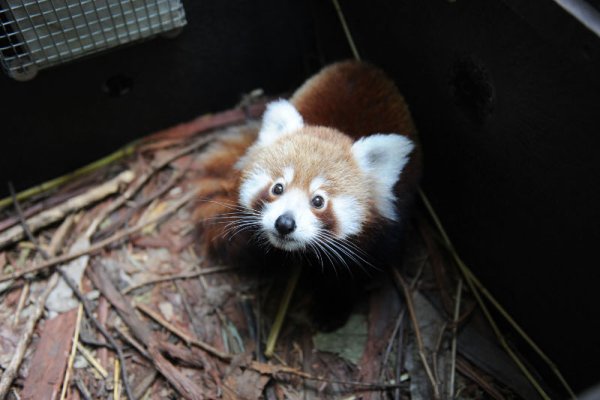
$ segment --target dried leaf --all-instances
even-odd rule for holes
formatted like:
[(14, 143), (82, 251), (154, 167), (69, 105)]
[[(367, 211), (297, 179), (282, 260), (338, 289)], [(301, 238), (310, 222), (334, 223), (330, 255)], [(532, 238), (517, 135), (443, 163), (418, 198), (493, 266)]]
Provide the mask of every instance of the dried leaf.
[(349, 361), (356, 365), (360, 360), (366, 345), (367, 339), (367, 324), (365, 316), (361, 314), (353, 314), (348, 320), (345, 325), (335, 331), (327, 333), (318, 333), (312, 339), (317, 350), (321, 351), (332, 352)]
[(227, 400), (256, 400), (260, 398), (264, 389), (270, 378), (255, 371), (247, 369), (242, 372), (241, 370), (236, 371), (236, 373), (228, 376), (224, 383), (223, 399)]

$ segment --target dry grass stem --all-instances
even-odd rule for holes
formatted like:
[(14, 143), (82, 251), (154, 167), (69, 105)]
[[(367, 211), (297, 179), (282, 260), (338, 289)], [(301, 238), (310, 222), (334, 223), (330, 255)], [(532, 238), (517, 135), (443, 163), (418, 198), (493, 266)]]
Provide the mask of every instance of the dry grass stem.
[(268, 335), (266, 347), (264, 354), (268, 359), (273, 355), (276, 343), (288, 309), (290, 301), (292, 297), (302, 271), (301, 264), (300, 266), (297, 262), (293, 267), (292, 275), (290, 277), (282, 299), (279, 305), (275, 320)]
[(462, 297), (462, 288), (463, 286), (462, 279), (459, 279), (457, 287), (452, 329), (451, 356), (451, 366), (449, 382), (448, 387), (448, 399), (455, 399), (455, 387), (456, 365), (457, 339), (457, 335), (458, 323), (460, 315), (460, 308)]
[(113, 400), (119, 400), (120, 396), (120, 378), (119, 371), (120, 367), (118, 358), (114, 358), (114, 368), (113, 389)]
[(395, 279), (402, 289), (406, 300), (406, 304), (413, 327), (417, 344), (419, 356), (432, 387), (434, 398), (439, 399), (440, 398), (439, 385), (427, 360), (425, 349), (413, 303), (412, 296), (410, 289), (399, 272), (393, 268), (392, 272)]
[(29, 293), (30, 285), (29, 281), (27, 281), (24, 285), (21, 292), (16, 310), (14, 316), (13, 323), (13, 327), (17, 326), (19, 322), (19, 317), (27, 299)]
[(77, 315), (74, 332), (72, 339), (72, 344), (70, 354), (68, 360), (67, 367), (65, 371), (61, 393), (60, 400), (64, 400), (66, 397), (68, 389), (70, 385), (70, 379), (71, 373), (73, 366), (74, 361), (77, 351), (77, 346), (79, 342), (79, 334), (81, 325), (81, 321), (83, 313), (83, 306), (81, 303), (78, 308)]
[(355, 59), (360, 61), (361, 59), (348, 26), (342, 10), (339, 4), (338, 0), (331, 0), (334, 6), (339, 19), (342, 26), (348, 43)]
[(77, 349), (88, 362), (104, 379), (108, 377), (108, 373), (104, 367), (100, 363), (92, 354), (89, 350), (87, 350), (79, 341), (77, 344)]

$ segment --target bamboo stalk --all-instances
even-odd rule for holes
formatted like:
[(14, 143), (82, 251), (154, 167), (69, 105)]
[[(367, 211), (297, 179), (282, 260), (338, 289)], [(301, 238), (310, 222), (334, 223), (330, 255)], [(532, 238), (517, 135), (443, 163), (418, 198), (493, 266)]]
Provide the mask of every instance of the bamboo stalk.
[(290, 301), (297, 285), (301, 272), (301, 264), (295, 263), (293, 267), (293, 271), (288, 281), (288, 284), (285, 291), (277, 312), (276, 317), (267, 339), (266, 349), (264, 355), (269, 358), (273, 356), (275, 346), (289, 306)]

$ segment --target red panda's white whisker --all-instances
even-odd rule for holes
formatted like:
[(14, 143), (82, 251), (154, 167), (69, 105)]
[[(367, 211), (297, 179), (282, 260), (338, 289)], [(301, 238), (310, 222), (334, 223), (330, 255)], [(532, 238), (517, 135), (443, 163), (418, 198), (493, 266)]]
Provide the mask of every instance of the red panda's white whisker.
[(226, 227), (224, 234), (230, 240), (235, 236), (240, 233), (247, 230), (258, 226), (258, 222), (253, 220), (251, 221), (246, 221), (239, 223), (237, 221), (229, 223)]
[[(321, 230), (321, 234), (322, 234), (326, 236), (330, 239), (335, 241), (338, 242), (344, 243), (346, 245), (350, 248), (354, 250), (354, 252), (359, 253), (365, 256), (366, 257), (368, 257), (368, 255), (363, 249), (359, 247), (349, 239), (337, 237), (325, 230)], [(362, 260), (365, 261), (366, 263), (366, 260)]]
[(246, 215), (241, 213), (237, 215), (221, 216), (217, 216), (209, 218), (208, 218), (204, 221), (211, 222), (228, 223), (235, 222), (239, 220), (243, 220), (249, 218), (253, 218), (257, 220), (258, 220), (259, 215), (249, 214)]
[[(319, 243), (324, 246), (322, 247), (328, 249), (334, 257), (340, 261), (346, 268), (350, 273), (352, 276), (352, 272), (344, 257), (336, 249), (331, 241), (325, 240), (324, 240)], [(324, 236), (323, 239), (325, 239)]]
[(369, 272), (362, 266), (365, 264), (374, 268), (375, 269), (379, 269), (371, 263), (365, 259), (355, 251), (353, 249), (355, 248), (363, 253), (360, 249), (356, 248), (354, 244), (344, 239), (337, 238), (325, 231), (321, 231), (319, 234), (320, 238), (327, 241), (331, 246), (336, 248), (363, 270), (363, 271), (369, 275)]
[(324, 270), (324, 266), (323, 261), (320, 254), (319, 248), (312, 243), (309, 242), (307, 245), (308, 248), (312, 250), (313, 254), (315, 254), (321, 266), (321, 270), (323, 271)]
[(338, 276), (338, 274), (337, 270), (335, 266), (335, 263), (330, 256), (328, 251), (327, 250), (320, 241), (314, 241), (313, 243), (315, 244), (316, 248), (321, 250), (325, 256), (329, 261), (330, 265), (331, 265), (335, 272), (336, 276)]
[(200, 198), (196, 200), (198, 201), (212, 203), (220, 205), (232, 210), (243, 211), (255, 211), (242, 206), (236, 203), (218, 201), (211, 199), (204, 198)]

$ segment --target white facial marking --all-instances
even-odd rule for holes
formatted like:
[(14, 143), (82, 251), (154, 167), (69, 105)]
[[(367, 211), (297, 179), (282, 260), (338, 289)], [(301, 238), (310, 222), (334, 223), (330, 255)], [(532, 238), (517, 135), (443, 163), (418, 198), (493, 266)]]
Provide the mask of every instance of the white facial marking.
[[(314, 240), (320, 226), (321, 222), (311, 211), (308, 198), (304, 192), (295, 188), (291, 188), (273, 202), (267, 204), (264, 208), (262, 214), (262, 228), (272, 245), (279, 248), (290, 251), (305, 248), (310, 241)], [(275, 222), (277, 218), (286, 213), (291, 214), (295, 220), (296, 226), (295, 230), (283, 238), (279, 235), (275, 227)]]
[(283, 168), (283, 178), (286, 183), (289, 184), (291, 183), (294, 177), (294, 171), (293, 167), (288, 167), (290, 166)]
[(257, 142), (259, 146), (269, 145), (282, 136), (296, 131), (303, 127), (303, 119), (294, 106), (288, 100), (280, 100), (269, 103), (263, 117), (262, 126), (260, 130)]
[(339, 237), (344, 238), (361, 232), (362, 227), (362, 223), (365, 217), (365, 210), (362, 204), (359, 203), (355, 197), (343, 195), (331, 199), (331, 205), (339, 227)]
[(309, 186), (309, 190), (312, 194), (313, 193), (319, 189), (322, 186), (327, 183), (326, 179), (320, 176), (318, 176), (312, 180)]
[(261, 169), (256, 169), (250, 173), (248, 177), (244, 180), (240, 187), (240, 191), (239, 200), (241, 205), (247, 208), (251, 208), (252, 201), (258, 194), (266, 186), (271, 183), (271, 178), (269, 174), (265, 171)]
[(392, 220), (397, 220), (397, 215), (394, 203), (396, 199), (393, 188), (400, 177), (400, 173), (408, 161), (409, 155), (414, 148), (412, 141), (404, 136), (396, 134), (375, 134), (361, 139), (354, 143), (352, 147), (352, 152), (362, 171), (374, 182), (375, 196), (375, 204), (377, 209), (382, 216)]

